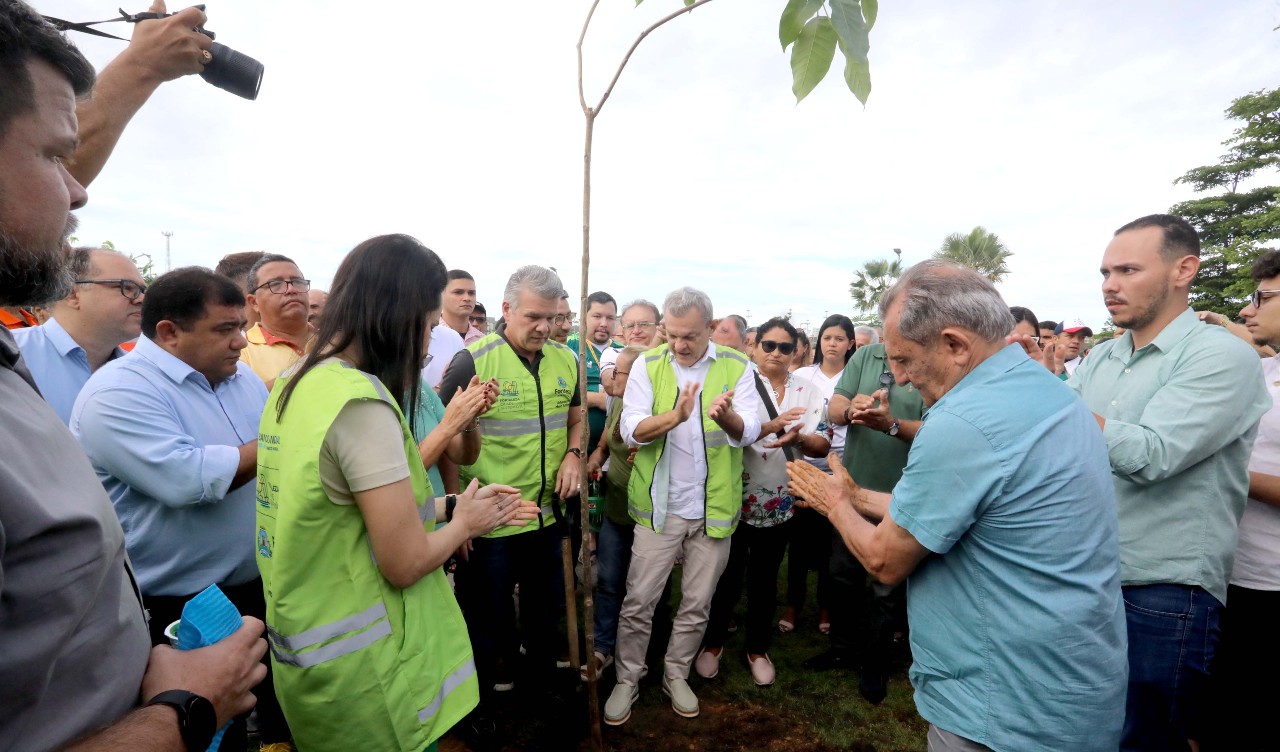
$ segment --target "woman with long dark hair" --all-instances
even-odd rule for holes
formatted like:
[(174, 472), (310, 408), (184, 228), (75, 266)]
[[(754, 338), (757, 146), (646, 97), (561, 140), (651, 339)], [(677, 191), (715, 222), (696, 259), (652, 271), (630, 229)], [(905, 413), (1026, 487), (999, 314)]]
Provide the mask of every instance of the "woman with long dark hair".
[[(791, 527), (788, 557), (787, 609), (778, 623), (779, 631), (785, 633), (794, 630), (806, 599), (808, 571), (818, 571), (817, 596), (819, 609), (818, 630), (825, 634), (830, 632), (829, 600), (829, 556), (832, 527), (826, 517), (804, 507), (797, 509), (795, 520)], [(794, 375), (814, 383), (824, 396), (822, 419), (816, 431), (828, 437), (832, 451), (843, 457), (847, 426), (834, 426), (827, 420), (827, 407), (846, 364), (856, 348), (854, 325), (849, 317), (838, 314), (825, 318), (817, 334), (813, 365), (794, 371)], [(824, 471), (828, 470), (827, 457), (804, 458)]]
[(266, 595), (268, 632), (277, 692), (299, 749), (350, 749), (425, 750), (477, 704), (477, 682), (466, 626), (441, 567), (455, 548), (503, 524), (521, 524), (537, 514), (510, 486), (471, 484), (461, 495), (435, 498), (410, 426), (419, 399), (418, 378), (446, 279), (445, 266), (433, 252), (405, 234), (375, 237), (357, 246), (339, 266), (313, 350), (277, 380), (264, 412), (259, 436), (257, 557)]

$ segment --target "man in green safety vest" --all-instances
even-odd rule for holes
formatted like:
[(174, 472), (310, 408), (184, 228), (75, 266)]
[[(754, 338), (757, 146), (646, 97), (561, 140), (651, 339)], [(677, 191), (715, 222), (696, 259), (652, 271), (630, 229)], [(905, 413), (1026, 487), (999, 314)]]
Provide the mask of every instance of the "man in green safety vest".
[[(481, 708), (488, 693), (513, 689), (516, 663), (523, 647), (535, 688), (545, 686), (541, 678), (551, 679), (559, 652), (558, 617), (563, 594), (559, 528), (554, 525), (553, 496), (565, 499), (577, 497), (581, 486), (580, 468), (582, 407), (578, 390), (578, 364), (574, 352), (550, 339), (552, 327), (560, 325), (557, 303), (566, 293), (556, 272), (533, 265), (519, 268), (507, 281), (502, 308), (503, 326), (466, 347), (451, 360), (438, 392), (446, 403), (477, 374), (481, 383), (495, 383), (498, 399), (478, 420), (482, 446), (475, 464), (460, 466), (460, 482), (464, 486), (474, 477), (484, 484), (499, 480), (520, 489), (522, 499), (537, 502), (541, 518), (522, 527), (504, 526), (473, 542), (473, 549), (457, 576), (458, 594), (473, 642), (481, 689)], [(519, 584), (519, 631), (512, 595)]]
[(624, 440), (638, 448), (628, 489), (628, 511), (635, 523), (633, 554), (617, 634), (617, 683), (605, 707), (605, 723), (621, 726), (630, 716), (650, 637), (655, 605), (679, 555), (684, 557), (680, 602), (664, 661), (663, 689), (677, 714), (688, 718), (699, 715), (699, 703), (686, 680), (702, 639), (715, 588), (728, 559), (731, 537), (741, 512), (743, 481), (742, 448), (756, 441), (760, 431), (754, 375), (745, 356), (732, 349), (712, 344), (712, 305), (706, 293), (687, 287), (671, 292), (663, 305), (668, 344), (647, 351), (631, 368), (619, 429)]
[(580, 333), (569, 336), (566, 344), (575, 355), (579, 352), (580, 338), (585, 336), (588, 344), (582, 363), (587, 373), (587, 391), (588, 418), (591, 428), (588, 447), (598, 446), (605, 425), (607, 396), (601, 386), (601, 373), (606, 353), (614, 348), (612, 336), (618, 320), (616, 300), (607, 292), (595, 291), (588, 296), (586, 318), (581, 324)]

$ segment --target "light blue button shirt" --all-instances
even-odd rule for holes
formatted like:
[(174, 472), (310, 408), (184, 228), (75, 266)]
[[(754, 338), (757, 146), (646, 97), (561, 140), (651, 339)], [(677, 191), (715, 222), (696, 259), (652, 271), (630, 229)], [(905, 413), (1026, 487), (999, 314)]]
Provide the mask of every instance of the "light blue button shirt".
[(211, 584), (241, 585), (258, 577), (254, 549), (255, 497), (253, 481), (229, 490), (239, 462), (239, 446), (256, 439), (267, 392), (262, 381), (241, 361), (237, 374), (213, 388), (201, 373), (143, 336), (131, 353), (100, 368), (89, 380), (72, 409), (71, 426), (113, 503), (126, 535), (126, 544), (143, 594), (180, 596), (197, 593)]
[(1121, 590), (1117, 512), (1106, 447), (1096, 422), (1072, 390), (1012, 344), (980, 364), (927, 411), (888, 509), (892, 519), (935, 555), (924, 560), (910, 577), (908, 604), (914, 662), (910, 674), (919, 714), (939, 727), (998, 750), (1115, 751), (1119, 745), (1127, 685), (1127, 637)]
[[(50, 318), (44, 325), (14, 331), (13, 335), (22, 353), (24, 361), (34, 378), (43, 396), (57, 414), (64, 424), (69, 424), (71, 412), (78, 395), (92, 374), (85, 351), (70, 335), (55, 318)], [(117, 347), (110, 358), (114, 359), (124, 356), (125, 352)]]

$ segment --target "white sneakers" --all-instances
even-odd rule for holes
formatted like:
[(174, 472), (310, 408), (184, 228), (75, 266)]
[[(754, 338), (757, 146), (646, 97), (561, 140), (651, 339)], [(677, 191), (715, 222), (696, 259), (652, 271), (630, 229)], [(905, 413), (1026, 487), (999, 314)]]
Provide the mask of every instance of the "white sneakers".
[(697, 697), (684, 679), (664, 677), (662, 686), (663, 692), (671, 698), (672, 708), (674, 712), (683, 717), (690, 718), (698, 716), (700, 711)]
[(604, 721), (607, 725), (616, 726), (624, 724), (631, 716), (631, 708), (638, 696), (639, 691), (637, 686), (621, 683), (617, 683), (607, 701), (604, 710)]
[(704, 679), (710, 679), (714, 678), (718, 675), (720, 659), (724, 649), (719, 647), (718, 652), (712, 652), (713, 649), (707, 648), (700, 651), (695, 661), (694, 667), (697, 674)]
[[(620, 726), (630, 719), (633, 705), (640, 693), (637, 686), (617, 682), (606, 703), (604, 710), (604, 722), (611, 726)], [(698, 699), (684, 679), (664, 678), (662, 684), (663, 693), (670, 697), (673, 711), (682, 717), (691, 718), (697, 717), (700, 711)]]
[(748, 661), (751, 673), (756, 685), (761, 687), (773, 685), (776, 677), (775, 668), (767, 654), (754, 658), (748, 656)]

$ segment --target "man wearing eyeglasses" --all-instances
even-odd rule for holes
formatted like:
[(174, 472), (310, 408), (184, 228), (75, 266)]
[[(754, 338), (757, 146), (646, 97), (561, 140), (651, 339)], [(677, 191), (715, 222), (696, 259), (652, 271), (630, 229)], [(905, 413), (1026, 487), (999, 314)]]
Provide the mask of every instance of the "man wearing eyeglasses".
[(476, 302), (468, 320), (471, 326), (480, 332), (481, 336), (488, 333), (489, 327), (487, 316), (487, 311), (482, 303)]
[(41, 326), (15, 331), (13, 335), (42, 394), (64, 423), (68, 423), (76, 398), (93, 372), (109, 361), (124, 355), (120, 344), (138, 338), (141, 328), (141, 308), (146, 286), (135, 264), (125, 255), (113, 250), (82, 247), (72, 251), (70, 266), (76, 281), (69, 295), (51, 306), (52, 317)]
[[(876, 334), (875, 343), (858, 346), (846, 365), (828, 406), (828, 419), (835, 426), (848, 426), (842, 465), (860, 487), (890, 494), (904, 471), (913, 438), (920, 426), (924, 408), (920, 392), (911, 384), (895, 385), (883, 345)], [(806, 660), (803, 665), (810, 670), (855, 669), (860, 671), (859, 689), (864, 698), (875, 705), (885, 699), (895, 631), (903, 631), (905, 586), (890, 587), (868, 578), (867, 572), (840, 536), (833, 535), (830, 560), (831, 618), (829, 650)]]
[(1249, 497), (1239, 524), (1238, 539), (1227, 592), (1228, 607), (1223, 616), (1220, 648), (1215, 660), (1214, 682), (1219, 722), (1212, 725), (1213, 750), (1261, 750), (1273, 746), (1268, 697), (1256, 691), (1256, 678), (1280, 673), (1280, 649), (1273, 630), (1280, 613), (1280, 361), (1272, 347), (1280, 344), (1280, 251), (1266, 251), (1254, 263), (1250, 273), (1257, 287), (1239, 315), (1245, 322), (1242, 328), (1220, 314), (1200, 314), (1206, 322), (1225, 327), (1268, 353), (1261, 362), (1265, 385), (1273, 400), (1273, 407), (1263, 415), (1249, 461)]
[(1190, 289), (1200, 265), (1200, 238), (1188, 221), (1169, 215), (1150, 215), (1120, 227), (1105, 250), (1101, 264), (1103, 298), (1115, 324), (1128, 330), (1124, 336), (1098, 344), (1068, 381), (1092, 411), (1107, 445), (1117, 502), (1121, 551), (1121, 574), (1128, 628), (1129, 686), (1122, 750), (1185, 748), (1220, 720), (1209, 716), (1207, 687), (1241, 517), (1249, 490), (1248, 462), (1260, 418), (1271, 406), (1257, 355), (1250, 347), (1221, 328), (1202, 325), (1188, 305)]
[[(623, 346), (638, 345), (650, 348), (660, 344), (659, 327), (661, 320), (660, 312), (655, 304), (645, 299), (637, 299), (623, 306), (619, 320)], [(611, 348), (604, 351), (601, 356), (600, 375), (602, 390), (609, 391), (613, 373), (620, 350)], [(606, 403), (606, 412), (609, 406), (613, 397)]]
[(296, 263), (287, 257), (277, 254), (266, 254), (254, 264), (249, 273), (247, 305), (257, 313), (259, 321), (245, 333), (248, 344), (240, 353), (240, 359), (249, 365), (270, 389), (277, 377), (303, 355), (314, 330), (308, 322), (310, 311), (309, 291), (311, 282), (304, 278)]

